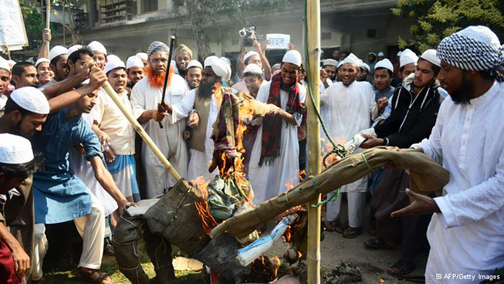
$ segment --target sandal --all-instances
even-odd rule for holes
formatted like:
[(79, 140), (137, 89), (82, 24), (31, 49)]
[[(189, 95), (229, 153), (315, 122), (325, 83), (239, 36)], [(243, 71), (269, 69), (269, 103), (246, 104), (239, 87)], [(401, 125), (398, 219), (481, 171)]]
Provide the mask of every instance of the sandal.
[(108, 283), (112, 283), (111, 277), (107, 274), (98, 270), (84, 268), (87, 270), (83, 270), (83, 268), (83, 267), (78, 267), (77, 277), (85, 281), (92, 283), (99, 284), (103, 284), (103, 281), (108, 278), (111, 281)]
[[(391, 268), (392, 269), (387, 270), (387, 273), (392, 276), (402, 276), (406, 275), (410, 273), (416, 269), (416, 267), (414, 264), (407, 262), (402, 259), (399, 260), (399, 261), (394, 264)], [(392, 270), (395, 269), (395, 271)]]
[(325, 222), (326, 231), (331, 232), (335, 232), (339, 226), (339, 221), (335, 220), (336, 221)]
[(349, 227), (348, 222), (345, 222), (345, 223), (336, 227), (335, 231), (340, 234), (343, 234)]
[(358, 237), (363, 231), (364, 230), (360, 227), (356, 228), (348, 227), (343, 233), (342, 235), (344, 238), (351, 239)]
[(395, 248), (395, 245), (390, 245), (385, 242), (382, 238), (378, 237), (379, 238), (373, 238), (368, 240), (364, 242), (365, 247), (369, 249), (385, 249), (390, 250)]

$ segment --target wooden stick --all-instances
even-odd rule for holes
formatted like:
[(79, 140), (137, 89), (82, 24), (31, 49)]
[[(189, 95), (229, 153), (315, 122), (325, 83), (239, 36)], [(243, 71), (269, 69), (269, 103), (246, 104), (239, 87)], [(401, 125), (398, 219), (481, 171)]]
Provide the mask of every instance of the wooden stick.
[(132, 125), (136, 132), (140, 135), (143, 140), (147, 145), (154, 153), (165, 167), (175, 179), (177, 182), (183, 178), (181, 176), (168, 160), (161, 152), (143, 128), (133, 116), (130, 112), (128, 112), (122, 103), (118, 98), (116, 93), (108, 81), (105, 81), (102, 86), (114, 102)]
[[(49, 29), (50, 29), (50, 18), (51, 4), (51, 0), (46, 0), (46, 28)], [(50, 48), (50, 43), (48, 42), (46, 47), (47, 49), (47, 58), (49, 58)]]
[[(320, 0), (312, 0), (307, 2), (307, 42), (309, 65), (309, 78), (312, 93), (316, 107), (319, 108), (320, 104), (320, 95), (319, 91), (320, 74), (319, 69), (321, 40), (320, 39)], [(321, 197), (319, 193), (318, 196), (313, 202), (308, 203), (308, 221), (307, 274), (307, 279), (309, 284), (320, 284), (320, 249), (321, 227), (321, 206), (314, 208), (311, 205), (320, 203)], [(313, 105), (310, 98), (306, 98), (308, 116), (307, 121), (308, 155), (308, 171), (310, 175), (317, 176), (321, 171), (321, 156), (320, 133), (320, 125)]]

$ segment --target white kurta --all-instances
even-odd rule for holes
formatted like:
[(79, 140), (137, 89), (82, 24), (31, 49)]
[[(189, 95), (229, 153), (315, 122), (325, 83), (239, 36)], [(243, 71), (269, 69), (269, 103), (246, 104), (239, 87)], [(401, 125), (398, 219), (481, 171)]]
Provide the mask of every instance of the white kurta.
[[(375, 94), (371, 86), (368, 82), (359, 82), (355, 81), (347, 87), (341, 82), (335, 83), (322, 93), (321, 98), (321, 105), (326, 107), (330, 114), (330, 124), (326, 124), (329, 134), (335, 143), (344, 143), (350, 140), (359, 132), (370, 127), (372, 118), (377, 115), (377, 108), (375, 98)], [(341, 188), (342, 192), (367, 192), (367, 176), (350, 184), (346, 185)]]
[[(468, 105), (455, 104), (448, 96), (441, 105), (436, 123), (429, 138), (411, 147), (420, 147), (428, 156), (442, 164), (450, 173), (450, 180), (443, 190), (443, 196), (434, 198), (441, 212), (433, 215), (427, 234), (431, 248), (426, 269), (426, 283), (479, 283), (478, 274), (492, 274), (494, 269), (504, 267), (504, 126), (501, 119), (504, 112), (504, 84), (496, 82), (487, 93), (477, 99), (472, 99)], [(476, 275), (475, 279), (438, 279), (436, 274), (449, 274)]]
[[(182, 135), (185, 128), (185, 120), (180, 120), (174, 121), (169, 114), (163, 121), (164, 128), (159, 128), (159, 123), (154, 120), (150, 120), (142, 125), (147, 133), (165, 156), (179, 173), (183, 177), (187, 177), (188, 150)], [(162, 194), (165, 189), (175, 185), (175, 180), (164, 167), (149, 147), (144, 143), (142, 149), (142, 160), (145, 168), (147, 189), (147, 198), (153, 198)], [(138, 119), (145, 110), (157, 110), (158, 103), (160, 103), (162, 98), (162, 88), (152, 88), (146, 76), (136, 84), (133, 89), (131, 95), (131, 102), (133, 110), (133, 116)], [(173, 105), (179, 102), (188, 92), (184, 79), (178, 75), (174, 74), (166, 91), (165, 102)]]
[[(214, 95), (213, 94), (209, 112), (204, 145), (205, 152), (193, 149), (190, 149), (190, 159), (187, 174), (187, 180), (191, 181), (201, 176), (207, 181), (211, 181), (219, 172), (216, 170), (210, 174), (208, 170), (212, 157), (214, 149), (214, 143), (211, 137), (213, 129), (212, 127), (217, 117), (219, 111), (219, 107)], [(185, 118), (193, 111), (196, 94), (196, 89), (192, 89), (187, 96), (177, 104), (173, 105), (172, 120), (179, 120)]]
[[(249, 166), (249, 177), (254, 193), (254, 203), (259, 204), (290, 189), (290, 186), (295, 186), (299, 184), (299, 143), (297, 133), (297, 129), (302, 121), (302, 114), (295, 113), (297, 124), (294, 125), (282, 120), (281, 131), (280, 156), (275, 159), (273, 165), (267, 165), (264, 163), (261, 167), (258, 165), (261, 155), (263, 125), (262, 127), (262, 117), (254, 122), (261, 123), (261, 125), (258, 130), (255, 142), (252, 151)], [(269, 95), (271, 82), (268, 82), (260, 87), (256, 100), (267, 103)], [(288, 93), (280, 89), (280, 108), (287, 110)], [(299, 98), (301, 102), (304, 102), (306, 97), (306, 90), (302, 85), (298, 84), (300, 92)]]
[[(95, 176), (94, 170), (91, 164), (81, 153), (74, 149), (69, 152), (69, 166), (70, 172), (78, 177), (83, 181), (86, 186), (104, 208), (105, 217), (107, 216), (115, 211), (118, 207), (117, 203), (112, 197), (100, 184), (96, 179)], [(91, 126), (92, 126), (95, 114), (93, 109), (90, 114), (82, 114), (83, 119)], [(107, 164), (104, 162), (105, 168)]]

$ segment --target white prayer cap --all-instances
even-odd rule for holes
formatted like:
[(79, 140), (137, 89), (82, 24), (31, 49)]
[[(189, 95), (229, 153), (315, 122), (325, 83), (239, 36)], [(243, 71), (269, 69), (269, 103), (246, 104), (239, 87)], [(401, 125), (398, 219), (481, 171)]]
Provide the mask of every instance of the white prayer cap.
[(370, 72), (370, 68), (368, 64), (364, 63), (363, 61), (359, 59), (359, 68), (364, 69), (365, 69), (369, 72)]
[(135, 55), (136, 56), (142, 60), (148, 60), (148, 56), (147, 53), (140, 52)]
[(106, 55), (107, 55), (107, 51), (105, 47), (100, 42), (96, 41), (92, 41), (92, 42), (87, 45), (87, 46), (93, 53), (96, 52), (102, 53)]
[(347, 64), (347, 63), (351, 64), (360, 65), (358, 64), (362, 61), (359, 58), (352, 53), (350, 53), (345, 59), (338, 64), (338, 66), (342, 66), (343, 64)]
[(435, 49), (428, 49), (419, 57), (423, 59), (424, 59), (435, 65), (439, 67), (441, 66), (441, 60), (437, 57)]
[(11, 69), (12, 69), (12, 68), (16, 63), (16, 61), (12, 60), (7, 60), (7, 62), (9, 65)]
[(203, 67), (201, 63), (199, 61), (195, 60), (191, 60), (188, 64), (187, 69), (189, 69), (195, 67), (202, 69), (203, 69)]
[(398, 51), (397, 53), (397, 57), (400, 57), (402, 55), (402, 51)]
[(245, 68), (243, 72), (244, 75), (248, 73), (253, 74), (262, 75), (263, 73), (263, 72), (260, 66), (252, 63), (253, 64), (248, 64)]
[(11, 72), (11, 69), (9, 64), (7, 60), (6, 60), (2, 57), (0, 55), (0, 68), (3, 69), (7, 70), (7, 71)]
[(226, 63), (226, 64), (231, 65), (231, 63), (230, 59), (229, 59), (225, 57), (220, 57), (219, 59)]
[(126, 65), (126, 69), (128, 69), (134, 67), (139, 67), (144, 68), (144, 66), (142, 60), (137, 56), (130, 56), (127, 60)]
[(282, 60), (283, 63), (290, 63), (300, 67), (302, 62), (302, 58), (300, 53), (296, 50), (291, 50), (287, 52), (286, 52)]
[(416, 65), (417, 61), (418, 61), (418, 57), (414, 52), (409, 49), (405, 49), (402, 53), (400, 57), (400, 67), (402, 67), (408, 64), (413, 63)]
[(67, 58), (69, 58), (71, 54), (80, 49), (84, 47), (81, 45), (76, 44), (78, 45), (74, 45), (69, 48), (67, 52)]
[(33, 160), (34, 158), (33, 152), (31, 144), (29, 140), (23, 137), (15, 135), (4, 133), (6, 134), (0, 134), (0, 163), (9, 164), (22, 164), (27, 163)]
[(250, 51), (246, 53), (244, 57), (244, 61), (248, 61), (246, 60), (252, 56), (256, 55), (260, 56), (259, 55), (256, 51)]
[(68, 49), (60, 45), (56, 45), (50, 50), (49, 55), (49, 60), (51, 61), (56, 57), (62, 55), (67, 54), (68, 50)]
[(10, 95), (10, 99), (12, 99), (17, 105), (26, 110), (34, 113), (41, 114), (49, 114), (50, 108), (48, 101), (44, 94), (39, 90), (33, 87), (23, 87), (18, 89), (17, 89)]
[(384, 52), (379, 52), (377, 56), (385, 57), (383, 56), (385, 56)]
[(384, 68), (389, 70), (393, 73), (394, 72), (394, 68), (393, 65), (390, 60), (385, 58), (386, 59), (381, 60), (375, 64), (375, 70), (379, 68)]
[(231, 75), (231, 73), (230, 66), (228, 65), (217, 57), (215, 56), (210, 56), (205, 59), (204, 64), (205, 68), (207, 67), (211, 67), (213, 71), (217, 76), (221, 77), (223, 81), (228, 81)]
[(376, 53), (374, 52), (370, 52), (369, 51), (368, 56), (371, 55), (375, 56), (376, 58)]
[(40, 64), (45, 62), (50, 63), (50, 61), (46, 58), (40, 58), (36, 61), (35, 66), (36, 67)]
[[(121, 68), (126, 69), (126, 67), (123, 61), (118, 57), (114, 55), (111, 55), (107, 57), (107, 63), (105, 66), (104, 71), (106, 75), (108, 72), (118, 68)], [(143, 64), (142, 62), (142, 66), (143, 68)]]
[(336, 60), (332, 59), (326, 59), (324, 60), (322, 65), (325, 66), (332, 66), (336, 67), (338, 66), (338, 62)]

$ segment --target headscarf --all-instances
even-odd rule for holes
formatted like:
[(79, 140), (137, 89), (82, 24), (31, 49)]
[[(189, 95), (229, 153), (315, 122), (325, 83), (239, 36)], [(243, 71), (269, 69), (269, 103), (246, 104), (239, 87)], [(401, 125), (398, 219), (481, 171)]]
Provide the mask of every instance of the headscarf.
[(211, 67), (213, 71), (217, 76), (221, 77), (222, 81), (227, 81), (230, 79), (231, 75), (231, 70), (229, 65), (228, 65), (223, 61), (217, 57), (215, 56), (210, 56), (205, 59), (204, 64), (205, 67)]
[(180, 52), (184, 52), (188, 53), (188, 54), (191, 60), (193, 58), (193, 54), (191, 49), (185, 45), (184, 44), (180, 44), (176, 47), (175, 51), (174, 56), (177, 56)]
[(499, 41), (498, 37), (486, 26), (470, 26), (443, 39), (437, 49), (437, 56), (443, 61), (451, 65), (464, 70), (478, 71), (493, 70), (499, 68), (504, 62), (504, 50)]
[(168, 54), (169, 52), (169, 47), (165, 44), (163, 42), (157, 41), (153, 41), (149, 46), (147, 53), (149, 56), (153, 53), (158, 52), (164, 52)]

